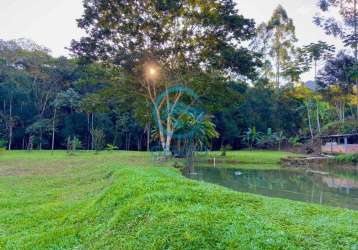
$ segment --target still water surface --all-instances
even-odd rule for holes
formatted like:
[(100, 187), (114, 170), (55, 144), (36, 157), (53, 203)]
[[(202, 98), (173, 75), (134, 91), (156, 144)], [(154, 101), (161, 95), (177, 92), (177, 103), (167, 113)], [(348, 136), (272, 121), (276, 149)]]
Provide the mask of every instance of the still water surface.
[(217, 184), (242, 192), (246, 192), (268, 196), (321, 204), (338, 207), (348, 208), (358, 210), (358, 170), (331, 170), (327, 173), (314, 173), (303, 170), (292, 170), (288, 169), (274, 170), (251, 170), (231, 169), (219, 168), (195, 167), (194, 174), (183, 174), (188, 178)]

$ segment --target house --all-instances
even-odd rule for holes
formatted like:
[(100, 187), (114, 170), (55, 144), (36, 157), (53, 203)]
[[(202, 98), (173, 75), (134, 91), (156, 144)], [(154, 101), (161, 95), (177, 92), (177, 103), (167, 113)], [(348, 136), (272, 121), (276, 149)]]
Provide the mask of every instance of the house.
[(323, 153), (336, 154), (347, 154), (358, 153), (358, 133), (354, 134), (342, 134), (334, 135), (322, 136), (321, 139), (321, 152)]

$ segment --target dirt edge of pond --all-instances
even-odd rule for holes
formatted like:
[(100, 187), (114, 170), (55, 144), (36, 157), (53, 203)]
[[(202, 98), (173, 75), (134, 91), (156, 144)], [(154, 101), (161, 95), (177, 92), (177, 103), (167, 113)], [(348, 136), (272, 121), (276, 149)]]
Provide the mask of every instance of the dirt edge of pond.
[(358, 170), (358, 165), (350, 164), (343, 164), (336, 161), (334, 157), (326, 156), (308, 156), (306, 157), (289, 157), (281, 159), (280, 164), (282, 167), (289, 168), (301, 168), (319, 170), (323, 170), (329, 168), (336, 168), (345, 169)]

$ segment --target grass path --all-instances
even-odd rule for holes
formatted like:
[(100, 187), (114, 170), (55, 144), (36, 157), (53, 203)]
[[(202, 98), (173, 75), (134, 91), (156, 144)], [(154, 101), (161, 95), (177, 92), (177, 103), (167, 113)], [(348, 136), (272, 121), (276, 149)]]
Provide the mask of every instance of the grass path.
[(356, 249), (358, 241), (358, 212), (259, 196), (235, 192), (218, 186), (187, 180), (175, 169), (155, 166), (146, 153), (123, 152), (103, 153), (96, 155), (89, 153), (80, 153), (75, 156), (67, 156), (63, 151), (52, 155), (48, 152), (12, 152), (0, 156), (0, 249), (188, 249)]

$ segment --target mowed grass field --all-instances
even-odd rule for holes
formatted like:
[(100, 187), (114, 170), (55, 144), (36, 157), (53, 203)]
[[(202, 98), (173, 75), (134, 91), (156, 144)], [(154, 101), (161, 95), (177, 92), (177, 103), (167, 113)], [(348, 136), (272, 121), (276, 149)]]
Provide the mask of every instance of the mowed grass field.
[[(219, 186), (184, 179), (178, 170), (152, 162), (150, 154), (135, 152), (103, 152), (96, 154), (89, 152), (80, 152), (71, 157), (64, 152), (14, 152), (3, 152), (0, 156), (0, 249), (358, 249), (358, 212), (342, 209), (325, 207), (280, 199), (275, 199), (235, 192)], [(260, 151), (256, 156), (251, 153), (250, 157), (259, 157), (266, 154)]]

